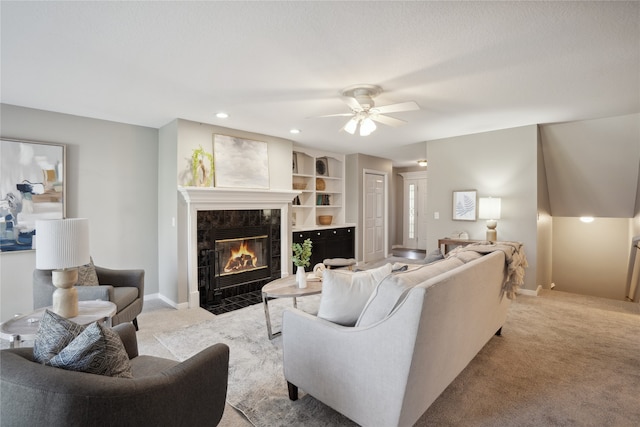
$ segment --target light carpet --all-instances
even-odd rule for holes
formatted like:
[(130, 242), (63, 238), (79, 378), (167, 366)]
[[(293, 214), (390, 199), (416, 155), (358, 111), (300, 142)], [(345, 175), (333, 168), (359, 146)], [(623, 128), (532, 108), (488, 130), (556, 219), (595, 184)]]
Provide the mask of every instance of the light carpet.
[[(563, 426), (640, 426), (640, 312), (638, 304), (620, 302), (553, 291), (544, 291), (539, 297), (519, 296), (511, 306), (501, 337), (494, 337), (417, 422), (415, 426), (538, 426), (542, 425)], [(256, 305), (176, 330), (156, 333), (156, 337), (178, 360), (183, 360), (215, 342), (224, 342), (230, 346), (230, 361), (228, 403), (242, 411), (255, 426), (352, 426), (351, 421), (301, 391), (300, 399), (294, 403), (288, 399), (286, 383), (283, 376), (281, 337), (268, 341), (262, 305)], [(282, 310), (292, 302), (288, 299), (270, 301), (274, 330), (279, 330)], [(317, 309), (318, 298), (307, 297), (299, 300), (299, 307), (311, 313)]]

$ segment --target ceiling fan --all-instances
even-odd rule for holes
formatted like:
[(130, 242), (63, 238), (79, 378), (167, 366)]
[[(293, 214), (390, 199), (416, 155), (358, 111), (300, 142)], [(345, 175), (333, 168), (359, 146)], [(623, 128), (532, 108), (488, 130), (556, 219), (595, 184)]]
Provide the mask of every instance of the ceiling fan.
[(341, 129), (353, 135), (359, 127), (359, 136), (367, 136), (377, 129), (376, 122), (395, 127), (405, 124), (407, 122), (384, 114), (391, 113), (418, 110), (420, 109), (416, 102), (412, 101), (405, 102), (376, 107), (373, 99), (382, 92), (382, 88), (375, 85), (370, 85), (360, 84), (358, 85), (350, 86), (342, 90), (343, 99), (351, 109), (351, 113), (334, 114), (321, 116), (319, 117), (324, 117), (351, 116), (351, 118)]

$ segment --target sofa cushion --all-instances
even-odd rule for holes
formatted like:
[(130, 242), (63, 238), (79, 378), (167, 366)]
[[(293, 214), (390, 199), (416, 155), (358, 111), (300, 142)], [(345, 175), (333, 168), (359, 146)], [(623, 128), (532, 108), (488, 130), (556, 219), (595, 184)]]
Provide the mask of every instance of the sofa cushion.
[(138, 298), (138, 288), (134, 287), (113, 287), (113, 300), (112, 302), (116, 304), (118, 313), (121, 311), (128, 306)]
[(98, 286), (99, 284), (97, 274), (94, 263), (92, 258), (90, 256), (90, 261), (89, 263), (78, 268), (78, 278), (77, 285), (84, 286)]
[(54, 367), (70, 370), (109, 376), (128, 378), (132, 378), (131, 368), (126, 350), (118, 334), (114, 331), (100, 323), (95, 322), (86, 327), (77, 324), (46, 309), (41, 322), (34, 344), (34, 361)]
[(343, 325), (350, 326), (354, 325), (376, 285), (393, 270), (390, 263), (375, 269), (356, 272), (341, 270), (325, 270), (323, 274), (323, 286), (319, 308), (318, 317)]
[(458, 252), (450, 256), (460, 259), (463, 263), (467, 263), (483, 256), (484, 255), (480, 253), (475, 251), (465, 251), (461, 252)]
[(464, 264), (462, 261), (456, 258), (448, 258), (402, 272), (397, 273), (388, 276), (379, 283), (371, 295), (357, 321), (355, 326), (368, 326), (381, 320), (390, 314), (393, 310), (404, 298), (409, 290), (415, 286), (431, 278)]

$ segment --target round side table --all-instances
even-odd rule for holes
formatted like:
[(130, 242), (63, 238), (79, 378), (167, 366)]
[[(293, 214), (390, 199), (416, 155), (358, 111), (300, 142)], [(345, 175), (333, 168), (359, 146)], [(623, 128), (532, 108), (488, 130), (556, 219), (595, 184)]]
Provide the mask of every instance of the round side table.
[[(27, 314), (16, 317), (0, 324), (0, 338), (8, 340), (11, 348), (19, 347), (22, 341), (35, 340), (39, 326), (39, 323), (46, 309), (51, 309), (51, 307), (44, 307)], [(94, 300), (90, 301), (78, 301), (78, 316), (68, 319), (80, 325), (86, 325), (96, 321), (104, 321), (109, 327), (111, 322), (111, 318), (117, 311), (117, 305), (109, 301)]]

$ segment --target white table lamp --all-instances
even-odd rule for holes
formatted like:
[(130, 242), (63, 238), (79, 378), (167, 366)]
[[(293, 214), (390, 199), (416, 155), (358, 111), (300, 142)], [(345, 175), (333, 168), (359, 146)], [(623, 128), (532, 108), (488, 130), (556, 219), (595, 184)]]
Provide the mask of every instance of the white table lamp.
[(497, 233), (496, 229), (497, 225), (497, 219), (500, 219), (501, 211), (501, 198), (485, 197), (487, 198), (479, 198), (479, 219), (487, 219), (486, 225), (487, 225), (486, 239), (493, 242), (497, 241)]
[(43, 270), (52, 270), (52, 282), (56, 289), (53, 294), (53, 312), (67, 318), (78, 316), (78, 294), (74, 286), (77, 282), (78, 276), (78, 267), (90, 263), (89, 238), (89, 224), (87, 219), (78, 218), (73, 219), (41, 220), (36, 221), (36, 268)]

